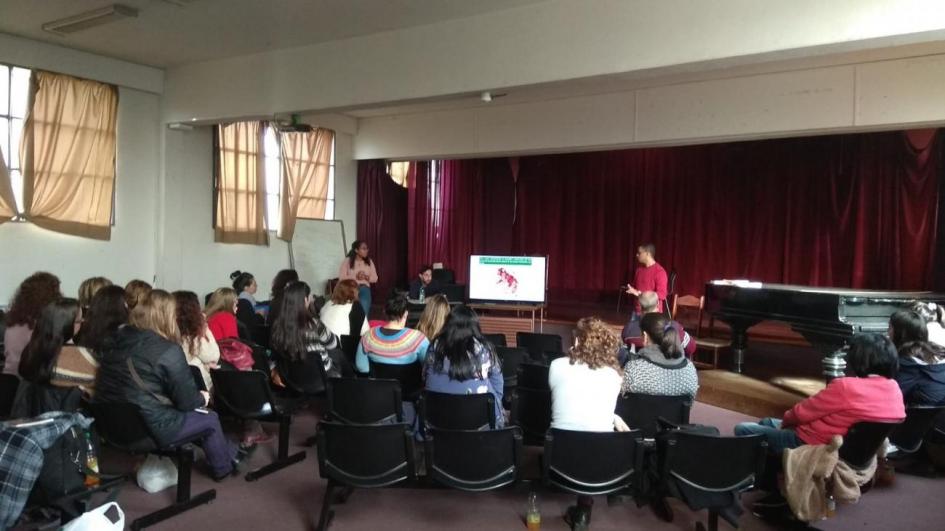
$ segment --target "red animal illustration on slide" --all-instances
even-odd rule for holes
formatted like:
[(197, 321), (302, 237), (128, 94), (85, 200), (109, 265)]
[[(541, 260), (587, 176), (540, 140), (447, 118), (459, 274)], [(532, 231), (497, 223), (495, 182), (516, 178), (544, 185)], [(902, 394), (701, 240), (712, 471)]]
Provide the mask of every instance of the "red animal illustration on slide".
[(503, 268), (499, 268), (497, 272), (499, 279), (495, 284), (500, 284), (504, 283), (507, 292), (512, 294), (516, 293), (518, 286), (518, 282), (517, 278), (513, 275), (509, 273)]

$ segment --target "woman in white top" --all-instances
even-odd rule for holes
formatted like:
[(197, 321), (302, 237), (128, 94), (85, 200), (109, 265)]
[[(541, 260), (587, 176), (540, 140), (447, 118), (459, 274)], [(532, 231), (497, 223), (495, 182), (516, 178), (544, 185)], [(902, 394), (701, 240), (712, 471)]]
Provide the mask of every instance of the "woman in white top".
[(195, 293), (187, 291), (177, 291), (173, 293), (176, 304), (176, 317), (181, 339), (181, 345), (186, 357), (187, 363), (199, 369), (207, 391), (212, 391), (212, 382), (209, 371), (219, 367), (220, 351), (216, 342), (206, 323), (206, 319), (201, 309), (198, 297)]
[(338, 276), (339, 280), (351, 279), (358, 283), (359, 289), (359, 299), (365, 314), (369, 316), (372, 300), (371, 285), (379, 281), (374, 263), (369, 256), (369, 249), (367, 243), (356, 239), (352, 244), (351, 249), (340, 265)]
[(334, 289), (330, 300), (326, 302), (320, 311), (319, 319), (331, 332), (340, 337), (344, 335), (351, 335), (359, 337), (370, 329), (364, 312), (358, 300), (358, 285), (354, 280), (346, 279), (338, 282)]

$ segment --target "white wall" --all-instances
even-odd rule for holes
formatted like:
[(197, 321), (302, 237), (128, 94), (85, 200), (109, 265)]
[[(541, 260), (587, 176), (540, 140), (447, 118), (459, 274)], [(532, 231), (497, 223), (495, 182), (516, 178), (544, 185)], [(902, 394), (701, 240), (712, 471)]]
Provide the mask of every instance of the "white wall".
[(680, 83), (605, 94), (512, 104), (497, 102), (464, 109), (361, 118), (356, 140), (355, 159), (466, 156), (714, 142), (771, 137), (918, 127), (945, 124), (945, 55), (920, 57)]
[(344, 109), (363, 105), (475, 94), (480, 91), (618, 74), (647, 74), (714, 69), (771, 60), (939, 40), (945, 37), (945, 7), (940, 0), (799, 0), (787, 2), (747, 0), (552, 0), (471, 17), (326, 43), (181, 66), (167, 70), (165, 120), (169, 122), (265, 115), (302, 110)]
[(0, 305), (7, 305), (21, 279), (38, 270), (50, 271), (61, 278), (63, 293), (75, 297), (81, 281), (91, 276), (105, 276), (122, 285), (135, 277), (151, 282), (155, 273), (155, 249), (157, 204), (156, 197), (160, 163), (160, 101), (157, 95), (120, 87), (117, 123), (117, 149), (115, 223), (110, 241), (99, 241), (60, 234), (39, 228), (30, 223), (7, 222), (0, 226)]
[[(165, 130), (165, 155), (166, 181), (164, 185), (162, 239), (159, 248), (157, 285), (171, 290), (185, 289), (197, 292), (201, 297), (216, 288), (230, 285), (229, 274), (235, 270), (248, 271), (255, 275), (260, 286), (259, 299), (267, 298), (272, 279), (278, 270), (288, 267), (288, 245), (270, 233), (270, 246), (214, 243), (213, 239), (212, 218), (212, 131), (210, 127), (198, 127), (191, 131)], [(343, 219), (349, 243), (353, 238), (355, 229), (356, 177), (356, 164), (351, 155), (352, 137), (350, 133), (338, 132), (336, 138), (336, 219)], [(315, 125), (328, 125), (325, 120), (311, 121), (305, 116), (306, 121)]]

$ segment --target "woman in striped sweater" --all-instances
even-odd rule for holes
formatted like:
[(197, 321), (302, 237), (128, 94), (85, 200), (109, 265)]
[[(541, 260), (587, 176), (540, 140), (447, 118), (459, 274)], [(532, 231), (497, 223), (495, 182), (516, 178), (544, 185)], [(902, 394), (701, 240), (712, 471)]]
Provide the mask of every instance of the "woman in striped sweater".
[(356, 355), (356, 369), (363, 374), (369, 372), (371, 362), (388, 364), (405, 365), (418, 361), (423, 362), (426, 357), (429, 341), (421, 332), (406, 327), (408, 304), (406, 295), (402, 292), (396, 292), (386, 301), (385, 312), (388, 320), (384, 325), (373, 328), (361, 338)]

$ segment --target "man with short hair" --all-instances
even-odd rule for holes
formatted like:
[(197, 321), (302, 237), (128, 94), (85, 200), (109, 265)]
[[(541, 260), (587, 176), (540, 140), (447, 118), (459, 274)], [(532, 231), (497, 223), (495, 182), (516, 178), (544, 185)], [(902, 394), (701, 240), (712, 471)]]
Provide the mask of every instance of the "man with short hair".
[[(639, 349), (643, 347), (643, 342), (639, 319), (631, 319), (625, 326), (622, 332), (621, 336), (627, 346), (633, 346)], [(659, 298), (656, 292), (650, 291), (643, 291), (638, 297), (643, 315), (650, 313), (661, 313), (659, 306)], [(670, 321), (670, 324), (677, 332), (686, 357), (691, 359), (696, 350), (697, 346), (681, 324), (675, 321)]]
[(420, 299), (420, 293), (422, 288), (424, 294), (424, 298), (440, 293), (441, 289), (437, 281), (433, 279), (432, 274), (433, 270), (430, 265), (422, 265), (417, 276), (410, 282), (409, 297), (412, 301)]
[(651, 243), (644, 243), (637, 248), (636, 259), (640, 266), (635, 269), (633, 283), (627, 287), (626, 293), (637, 297), (635, 304), (635, 313), (638, 319), (642, 312), (639, 296), (646, 291), (654, 291), (657, 295), (657, 306), (656, 311), (661, 311), (668, 292), (668, 278), (665, 269), (655, 261), (655, 245)]

